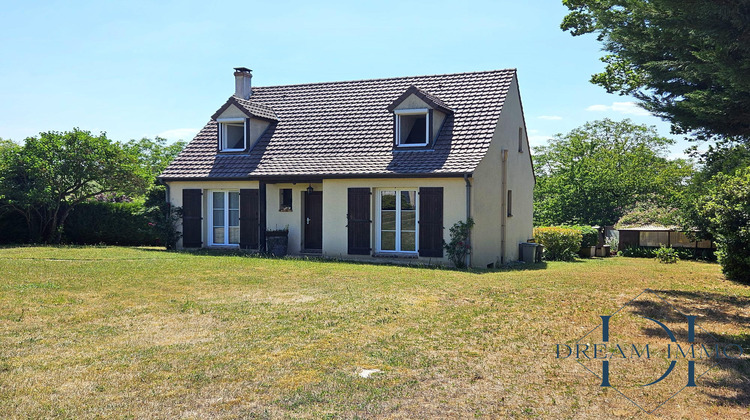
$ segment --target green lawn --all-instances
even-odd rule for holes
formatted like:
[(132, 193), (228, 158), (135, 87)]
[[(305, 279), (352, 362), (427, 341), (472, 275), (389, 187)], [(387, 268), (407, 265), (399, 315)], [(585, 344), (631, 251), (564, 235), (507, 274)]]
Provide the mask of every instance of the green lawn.
[[(750, 346), (750, 287), (723, 280), (717, 264), (682, 261), (671, 266), (644, 259), (616, 258), (547, 264), (546, 269), (474, 272), (289, 259), (285, 260), (165, 252), (156, 249), (101, 247), (81, 248), (23, 247), (0, 249), (0, 418), (55, 417), (313, 418), (538, 417), (642, 417), (637, 408), (613, 390), (599, 387), (596, 378), (571, 360), (556, 360), (554, 343), (571, 343), (600, 323), (600, 315), (611, 313), (648, 287), (679, 308), (697, 315), (701, 326), (727, 340)], [(700, 379), (697, 387), (684, 390), (658, 410), (659, 415), (677, 418), (739, 418), (747, 415), (750, 402), (750, 369), (746, 355), (742, 360), (723, 364)], [(361, 368), (383, 370), (367, 379), (356, 375)]]

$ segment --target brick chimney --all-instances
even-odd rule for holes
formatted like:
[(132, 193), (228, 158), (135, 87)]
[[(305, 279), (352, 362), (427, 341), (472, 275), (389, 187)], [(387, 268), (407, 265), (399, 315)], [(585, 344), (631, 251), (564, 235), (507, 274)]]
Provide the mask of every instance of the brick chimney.
[(244, 99), (248, 99), (252, 94), (251, 84), (252, 74), (250, 69), (243, 67), (234, 68), (235, 84), (235, 92), (234, 96)]

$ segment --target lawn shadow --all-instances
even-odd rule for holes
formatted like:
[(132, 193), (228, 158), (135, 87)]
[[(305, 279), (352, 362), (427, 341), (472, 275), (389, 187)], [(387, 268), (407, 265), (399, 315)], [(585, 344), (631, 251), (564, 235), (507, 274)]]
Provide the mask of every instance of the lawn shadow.
[[(696, 315), (695, 344), (739, 345), (744, 355), (750, 351), (750, 333), (728, 334), (704, 330), (701, 326), (701, 322), (746, 326), (750, 325), (750, 298), (738, 296), (729, 296), (715, 293), (668, 290), (651, 290), (666, 300), (670, 305), (661, 301), (637, 300), (632, 302), (627, 306), (634, 307), (634, 314), (666, 322), (679, 323), (683, 328), (671, 328), (679, 342), (687, 342), (688, 331), (685, 315)], [(750, 406), (750, 361), (746, 356), (741, 358), (716, 358), (716, 367), (727, 374), (715, 380), (709, 374), (701, 379), (703, 392), (722, 405)], [(666, 334), (662, 328), (651, 327), (643, 330), (647, 336), (663, 338)], [(730, 390), (733, 395), (728, 396), (710, 392), (710, 389), (723, 388)]]

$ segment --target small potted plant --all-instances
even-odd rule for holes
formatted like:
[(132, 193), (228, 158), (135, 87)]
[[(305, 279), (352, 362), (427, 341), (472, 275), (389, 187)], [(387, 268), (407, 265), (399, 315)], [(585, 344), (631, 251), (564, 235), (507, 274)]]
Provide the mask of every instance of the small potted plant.
[(287, 255), (288, 249), (288, 226), (281, 229), (266, 230), (266, 249), (269, 254), (273, 256), (280, 257)]

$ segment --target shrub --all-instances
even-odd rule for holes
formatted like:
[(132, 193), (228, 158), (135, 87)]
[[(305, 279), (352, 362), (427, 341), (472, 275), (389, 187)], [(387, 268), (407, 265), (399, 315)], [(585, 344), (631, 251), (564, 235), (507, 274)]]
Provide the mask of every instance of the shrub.
[(63, 240), (68, 243), (77, 244), (141, 245), (160, 245), (155, 223), (147, 215), (143, 204), (138, 202), (108, 202), (92, 201), (90, 202), (82, 203), (72, 209), (64, 227)]
[(646, 247), (629, 246), (617, 254), (626, 257), (643, 258), (655, 258), (655, 249)]
[(598, 242), (599, 234), (598, 230), (590, 226), (584, 225), (563, 225), (559, 227), (578, 230), (582, 235), (582, 241), (580, 247), (588, 247), (597, 246)]
[(468, 218), (466, 222), (460, 221), (454, 224), (450, 229), (451, 242), (443, 244), (451, 262), (458, 268), (466, 268), (466, 257), (470, 251), (470, 246), (468, 242), (470, 231), (474, 224), (473, 218)]
[[(696, 251), (692, 248), (666, 248), (672, 250), (671, 252), (678, 258), (681, 260), (690, 260), (697, 259), (710, 261), (714, 259), (712, 250), (708, 249), (701, 249)], [(658, 258), (657, 253), (660, 249), (651, 247), (637, 247), (631, 246), (622, 251), (618, 252), (618, 255), (627, 257), (644, 258)]]
[(712, 180), (713, 186), (707, 196), (698, 201), (697, 209), (701, 216), (707, 220), (706, 230), (714, 237), (717, 245), (717, 256), (723, 272), (727, 278), (743, 282), (750, 283), (750, 168), (746, 168), (732, 176), (719, 173)]
[(545, 256), (547, 260), (554, 260), (569, 261), (574, 259), (577, 251), (581, 248), (582, 239), (583, 237), (580, 231), (576, 229), (560, 227), (540, 227), (534, 229), (533, 234), (536, 241), (545, 246)]
[(669, 264), (676, 263), (679, 259), (677, 251), (671, 247), (666, 247), (662, 245), (654, 251), (655, 258), (661, 263)]
[(612, 251), (616, 252), (618, 250), (619, 246), (619, 238), (616, 236), (607, 236), (605, 240), (605, 244), (610, 246), (611, 250)]

